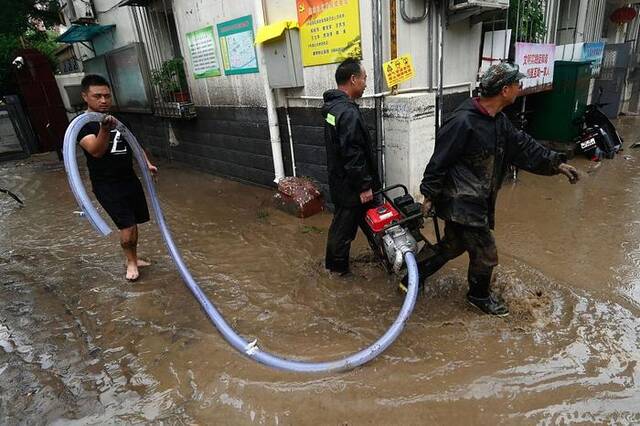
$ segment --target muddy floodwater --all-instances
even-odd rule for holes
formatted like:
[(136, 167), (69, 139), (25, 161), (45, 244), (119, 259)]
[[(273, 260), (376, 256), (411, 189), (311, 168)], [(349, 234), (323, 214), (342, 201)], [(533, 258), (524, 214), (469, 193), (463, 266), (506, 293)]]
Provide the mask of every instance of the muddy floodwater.
[[(224, 342), (181, 281), (153, 221), (141, 227), (140, 256), (153, 262), (133, 285), (124, 281), (124, 261), (115, 235), (100, 237), (78, 213), (62, 166), (53, 155), (39, 155), (26, 160), (0, 163), (0, 187), (10, 188), (25, 201), (24, 207), (0, 193), (0, 424), (493, 424), (640, 423), (640, 150), (628, 147), (640, 139), (640, 118), (625, 118), (618, 122), (628, 148), (614, 159), (598, 163), (575, 159), (583, 180), (572, 186), (562, 176), (542, 177), (521, 173), (516, 184), (507, 180), (499, 198), (496, 235), (500, 258), (494, 286), (510, 305), (511, 315), (504, 320), (479, 314), (465, 303), (467, 255), (446, 266), (430, 280), (400, 338), (386, 353), (366, 366), (347, 373), (306, 375), (274, 371), (241, 357)], [(219, 178), (173, 163), (161, 162), (158, 189), (168, 223), (194, 277), (235, 329), (261, 347), (287, 357), (317, 361), (343, 356), (362, 348), (383, 333), (396, 316), (404, 297), (396, 291), (396, 280), (376, 265), (361, 234), (352, 250), (354, 276), (348, 279), (331, 278), (322, 270), (324, 245), (331, 216), (327, 212), (302, 221), (270, 207), (272, 191)]]

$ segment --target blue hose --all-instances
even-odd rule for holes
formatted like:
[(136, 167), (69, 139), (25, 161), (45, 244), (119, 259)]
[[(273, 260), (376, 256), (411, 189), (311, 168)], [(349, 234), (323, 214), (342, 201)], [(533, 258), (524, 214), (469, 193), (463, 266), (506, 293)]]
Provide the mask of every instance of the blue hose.
[[(389, 329), (376, 341), (368, 347), (343, 359), (324, 362), (308, 362), (285, 359), (264, 351), (258, 347), (256, 339), (250, 343), (233, 330), (213, 304), (209, 300), (193, 278), (184, 262), (167, 226), (143, 152), (135, 137), (122, 123), (118, 122), (117, 128), (128, 142), (139, 165), (157, 222), (170, 255), (176, 265), (181, 276), (186, 285), (200, 304), (211, 321), (229, 344), (243, 355), (272, 368), (296, 372), (324, 372), (329, 373), (349, 370), (364, 364), (378, 356), (392, 344), (400, 334), (415, 305), (418, 292), (418, 275), (415, 255), (411, 252), (405, 253), (404, 257), (409, 273), (409, 282), (408, 291), (398, 316)], [(64, 141), (64, 157), (65, 167), (71, 189), (80, 207), (96, 230), (106, 236), (112, 231), (99, 214), (88, 197), (79, 173), (76, 158), (76, 140), (80, 129), (89, 122), (101, 122), (103, 114), (91, 112), (80, 115), (73, 120), (66, 131)]]

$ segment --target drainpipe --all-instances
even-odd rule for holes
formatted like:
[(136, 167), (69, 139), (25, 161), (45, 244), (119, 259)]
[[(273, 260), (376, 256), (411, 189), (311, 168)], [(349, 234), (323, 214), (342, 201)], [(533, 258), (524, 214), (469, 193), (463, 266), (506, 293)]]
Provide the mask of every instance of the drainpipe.
[[(372, 0), (372, 15), (374, 23), (373, 28), (373, 52), (374, 74), (374, 93), (381, 93), (383, 89), (382, 72), (382, 15), (381, 0)], [(383, 127), (383, 116), (382, 112), (383, 106), (383, 101), (381, 97), (375, 97), (375, 104), (376, 130), (376, 136), (378, 160), (378, 170), (382, 185), (384, 186), (386, 181), (385, 174), (384, 144)]]
[[(274, 182), (277, 183), (285, 176), (283, 159), (282, 154), (280, 133), (276, 108), (275, 96), (269, 84), (266, 64), (262, 44), (257, 44), (257, 51), (263, 83), (263, 87), (266, 100), (266, 104), (272, 153), (275, 175)], [(261, 28), (264, 24), (264, 10), (262, 0), (255, 0), (255, 8), (256, 28)]]
[(440, 0), (439, 4), (440, 8), (438, 15), (437, 13), (438, 27), (438, 89), (436, 111), (436, 131), (439, 130), (442, 123), (443, 115), (443, 93), (444, 85), (443, 81), (444, 67), (444, 24), (446, 17), (446, 4), (445, 0)]

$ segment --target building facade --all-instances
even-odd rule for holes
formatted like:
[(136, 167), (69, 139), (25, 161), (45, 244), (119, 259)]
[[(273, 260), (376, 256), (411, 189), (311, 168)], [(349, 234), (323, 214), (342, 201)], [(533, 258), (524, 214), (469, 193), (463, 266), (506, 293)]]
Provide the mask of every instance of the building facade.
[[(335, 62), (302, 67), (296, 87), (271, 88), (268, 76), (282, 71), (267, 57), (274, 51), (268, 42), (254, 46), (255, 59), (246, 43), (243, 52), (230, 53), (228, 32), (259, 28), (285, 21), (299, 21), (299, 6), (356, 3), (357, 19), (348, 25), (358, 25), (359, 45), (363, 64), (370, 76), (361, 107), (378, 150), (379, 164), (387, 184), (404, 183), (416, 195), (423, 168), (432, 153), (437, 124), (475, 89), (487, 36), (508, 28), (509, 12), (507, 0), (449, 0), (442, 2), (424, 0), (297, 0), (237, 0), (62, 0), (67, 27), (97, 24), (94, 33), (77, 36), (84, 40), (70, 42), (81, 69), (56, 76), (68, 110), (77, 105), (77, 84), (86, 71), (103, 73), (111, 80), (120, 113), (127, 119), (138, 136), (152, 152), (222, 176), (271, 187), (279, 174), (309, 176), (326, 189), (327, 169), (320, 109), (322, 92), (334, 87)], [(549, 0), (540, 4), (546, 27), (543, 41), (560, 45), (602, 40), (608, 43), (623, 43), (638, 35), (638, 18), (625, 25), (608, 25), (606, 18), (619, 4), (605, 0)], [(382, 64), (390, 59), (410, 53), (416, 75), (390, 92), (383, 77)], [(194, 38), (202, 33), (211, 37), (218, 67), (202, 63), (202, 58), (194, 54)], [(622, 109), (637, 110), (636, 82), (628, 77)], [(230, 54), (255, 60), (255, 66), (235, 73)], [(174, 58), (183, 58), (184, 77), (174, 74), (163, 81), (161, 71), (175, 66)], [(505, 38), (504, 57), (508, 56), (512, 40)], [(293, 48), (303, 50), (302, 41)], [(169, 94), (167, 87), (178, 87)], [(209, 66), (209, 71), (197, 72)]]

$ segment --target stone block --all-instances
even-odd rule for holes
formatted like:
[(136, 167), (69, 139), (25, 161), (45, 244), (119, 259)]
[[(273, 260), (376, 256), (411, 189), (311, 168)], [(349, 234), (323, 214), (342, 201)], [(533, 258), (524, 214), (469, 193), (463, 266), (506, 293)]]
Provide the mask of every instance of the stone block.
[(305, 218), (320, 212), (324, 209), (324, 201), (321, 193), (316, 184), (308, 178), (298, 177), (285, 177), (278, 184), (278, 190), (273, 198), (274, 206), (279, 209), (300, 218)]

